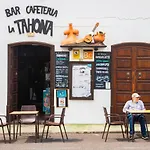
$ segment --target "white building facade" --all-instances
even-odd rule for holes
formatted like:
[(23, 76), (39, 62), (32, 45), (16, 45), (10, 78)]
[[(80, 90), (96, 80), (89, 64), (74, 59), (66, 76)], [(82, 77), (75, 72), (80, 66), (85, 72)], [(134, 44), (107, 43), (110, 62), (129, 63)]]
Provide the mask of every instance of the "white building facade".
[[(147, 0), (144, 1), (140, 0), (136, 1), (136, 0), (129, 1), (129, 0), (124, 1), (114, 0), (113, 1), (109, 0), (104, 1), (100, 0), (86, 1), (85, 0), (79, 1), (80, 0), (72, 1), (67, 0), (61, 1), (57, 0), (53, 1), (45, 0), (32, 0), (21, 1), (17, 0), (11, 1), (7, 1), (2, 0), (0, 7), (0, 15), (1, 21), (0, 28), (1, 32), (0, 41), (0, 62), (1, 73), (0, 84), (1, 82), (0, 91), (1, 99), (0, 112), (6, 114), (7, 103), (8, 97), (8, 45), (15, 43), (30, 42), (38, 42), (47, 44), (54, 45), (54, 50), (59, 52), (66, 51), (72, 53), (66, 48), (60, 47), (61, 43), (66, 37), (63, 33), (68, 28), (68, 24), (72, 23), (74, 28), (79, 29), (79, 39), (83, 38), (86, 34), (90, 32), (96, 22), (99, 22), (98, 30), (100, 30), (106, 33), (106, 37), (104, 43), (108, 47), (99, 48), (98, 51), (107, 52), (111, 52), (111, 45), (112, 45), (124, 42), (144, 42), (149, 43), (150, 39), (150, 35), (149, 24), (150, 26), (149, 6), (150, 2)], [(93, 100), (74, 100), (68, 99), (68, 106), (66, 109), (66, 115), (65, 122), (69, 124), (77, 123), (78, 124), (99, 124), (104, 123), (104, 116), (102, 107), (106, 106), (110, 112), (111, 102), (111, 88), (107, 89), (93, 89)], [(34, 27), (34, 20), (40, 23), (38, 24), (47, 24), (46, 29), (40, 29), (37, 31), (36, 23)], [(56, 102), (55, 87), (54, 89), (54, 107), (55, 113), (59, 113), (60, 108), (56, 106)], [(28, 26), (30, 29), (30, 33), (33, 27), (33, 32), (38, 31), (33, 36), (28, 34), (27, 30)], [(35, 13), (34, 11), (30, 9), (35, 9)]]

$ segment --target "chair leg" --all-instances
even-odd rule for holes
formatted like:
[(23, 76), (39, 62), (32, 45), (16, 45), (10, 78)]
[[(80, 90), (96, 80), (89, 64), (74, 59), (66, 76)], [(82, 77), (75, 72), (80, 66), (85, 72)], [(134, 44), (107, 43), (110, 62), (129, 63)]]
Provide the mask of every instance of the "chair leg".
[(2, 129), (4, 141), (6, 144), (5, 132), (4, 131), (4, 127), (2, 125)]
[(106, 138), (105, 139), (105, 143), (107, 141), (108, 133), (109, 133), (110, 123), (107, 130)]
[(47, 140), (49, 130), (49, 126), (48, 125), (46, 134), (46, 138)]
[(65, 127), (64, 123), (63, 125), (66, 137), (67, 141), (68, 139), (68, 137)]
[(16, 140), (18, 136), (19, 124), (17, 124), (16, 135)]
[(22, 131), (21, 126), (21, 121), (20, 124), (20, 137), (21, 135), (21, 129)]
[(19, 115), (17, 116), (18, 118), (17, 122), (19, 126), (19, 132), (20, 130), (19, 134), (21, 137), (21, 119)]
[[(18, 136), (18, 132), (21, 137), (21, 122), (19, 121), (20, 119), (18, 114), (17, 119), (17, 123), (16, 136), (16, 140)], [(19, 131), (20, 131), (20, 132), (19, 133)]]
[(121, 129), (123, 137), (124, 138), (125, 138), (123, 128), (121, 124)]
[(11, 135), (9, 127), (9, 125), (7, 125), (7, 127), (9, 138), (9, 143), (11, 143)]
[(148, 138), (149, 136), (149, 132), (147, 124), (146, 123), (147, 133)]
[(107, 128), (107, 123), (105, 123), (104, 130), (102, 135), (102, 139), (103, 139), (105, 132), (106, 126)]
[(149, 132), (146, 119), (145, 118), (145, 123), (147, 134), (148, 138), (149, 136)]
[(43, 141), (43, 137), (45, 128), (45, 125), (44, 125), (42, 134), (41, 139), (41, 143)]
[(123, 125), (125, 126), (126, 137), (129, 141), (128, 132), (129, 132), (128, 128), (128, 124)]
[(62, 138), (63, 142), (65, 142), (64, 139), (61, 127), (61, 125), (59, 126)]

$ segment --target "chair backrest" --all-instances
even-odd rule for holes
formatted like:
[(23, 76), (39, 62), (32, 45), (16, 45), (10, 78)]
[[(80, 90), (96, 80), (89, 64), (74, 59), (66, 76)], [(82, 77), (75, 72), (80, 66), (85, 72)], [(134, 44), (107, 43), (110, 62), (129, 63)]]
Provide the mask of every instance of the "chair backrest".
[(6, 118), (6, 116), (0, 114), (0, 126), (5, 125), (7, 123)]
[(21, 107), (21, 111), (36, 111), (36, 106), (34, 105), (22, 105)]
[[(21, 115), (21, 122), (24, 123), (31, 123), (35, 122), (35, 115)], [(34, 105), (22, 105), (21, 107), (21, 111), (36, 111), (36, 106)]]
[(65, 112), (65, 108), (63, 108), (61, 113), (60, 124), (64, 124), (64, 120)]
[(110, 123), (109, 116), (108, 118), (108, 113), (106, 107), (103, 107), (105, 119), (106, 121), (106, 123)]

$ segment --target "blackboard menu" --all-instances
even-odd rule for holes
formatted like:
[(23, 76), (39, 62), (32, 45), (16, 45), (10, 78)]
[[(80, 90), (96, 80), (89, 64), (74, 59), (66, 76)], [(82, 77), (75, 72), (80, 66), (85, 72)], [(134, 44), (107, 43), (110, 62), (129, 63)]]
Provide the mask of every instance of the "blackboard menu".
[(69, 60), (69, 52), (55, 52), (55, 88), (68, 88), (68, 76)]
[(94, 58), (95, 62), (95, 83), (94, 88), (97, 89), (110, 89), (110, 54), (112, 53), (108, 52), (95, 52), (95, 60)]

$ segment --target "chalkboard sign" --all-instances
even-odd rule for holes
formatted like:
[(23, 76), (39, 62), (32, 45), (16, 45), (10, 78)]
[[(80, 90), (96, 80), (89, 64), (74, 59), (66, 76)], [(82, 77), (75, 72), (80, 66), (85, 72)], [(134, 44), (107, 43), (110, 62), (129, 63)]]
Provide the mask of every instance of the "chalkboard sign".
[(97, 89), (110, 89), (110, 52), (95, 52), (95, 77), (94, 76), (95, 80), (95, 83), (94, 88)]
[(55, 52), (55, 88), (68, 88), (68, 76), (69, 60), (69, 52)]

